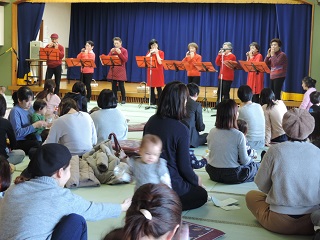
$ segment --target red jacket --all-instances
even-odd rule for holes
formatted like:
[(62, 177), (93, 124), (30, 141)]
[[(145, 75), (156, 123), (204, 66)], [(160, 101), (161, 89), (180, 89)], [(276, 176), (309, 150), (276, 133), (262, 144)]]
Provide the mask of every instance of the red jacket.
[[(54, 68), (62, 64), (62, 60), (64, 57), (64, 47), (62, 45), (58, 44), (59, 56), (59, 60), (47, 60), (47, 66), (50, 68)], [(47, 48), (49, 48), (48, 44), (46, 47)]]
[[(93, 59), (91, 60), (95, 61), (95, 53), (92, 51), (89, 53), (82, 52), (77, 55), (77, 58), (80, 59)], [(81, 72), (84, 73), (93, 73), (94, 71), (94, 67), (81, 67)]]
[(187, 76), (200, 76), (201, 74), (194, 65), (194, 63), (199, 62), (203, 61), (202, 60), (202, 59), (201, 55), (195, 53), (194, 57), (192, 58), (191, 59), (190, 55), (186, 56), (182, 61), (184, 62), (188, 62), (190, 66), (191, 70), (189, 71), (187, 71)]
[[(220, 70), (218, 78), (221, 79), (221, 74), (223, 75), (222, 79), (228, 81), (233, 81), (234, 79), (234, 69), (232, 69), (228, 67), (224, 64), (223, 66), (222, 63), (222, 55), (220, 55), (218, 54), (216, 58), (215, 62), (217, 66), (220, 66)], [(236, 61), (236, 57), (234, 54), (230, 53), (230, 54), (224, 56), (223, 60), (225, 61), (229, 60), (234, 61)]]

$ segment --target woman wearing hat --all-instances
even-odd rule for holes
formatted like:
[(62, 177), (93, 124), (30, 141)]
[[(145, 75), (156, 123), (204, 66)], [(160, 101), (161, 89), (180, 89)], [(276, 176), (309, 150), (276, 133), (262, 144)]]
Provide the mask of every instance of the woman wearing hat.
[(310, 235), (314, 233), (313, 225), (310, 218), (310, 214), (316, 210), (320, 209), (320, 196), (319, 192), (320, 174), (320, 163), (319, 159), (320, 153), (320, 149), (306, 140), (313, 130), (315, 125), (314, 119), (307, 110), (294, 108), (288, 111), (283, 116), (282, 126), (289, 139), (289, 141), (272, 145), (268, 150), (264, 156), (257, 174), (255, 178), (255, 182), (261, 191), (251, 191), (247, 193), (246, 198), (247, 206), (263, 227), (273, 232), (284, 234), (297, 235)]
[(189, 63), (190, 69), (191, 70), (187, 71), (188, 79), (188, 83), (195, 83), (198, 85), (200, 85), (200, 78), (201, 74), (194, 65), (194, 63), (197, 63), (202, 61), (202, 59), (201, 55), (197, 54), (198, 46), (195, 42), (192, 42), (188, 44), (188, 53), (187, 51), (185, 58), (181, 61)]
[(43, 145), (38, 149), (29, 164), (27, 170), (30, 175), (31, 179), (20, 176), (16, 178), (15, 183), (6, 192), (4, 197), (0, 202), (0, 225), (1, 239), (87, 239), (86, 220), (91, 221), (95, 221), (110, 218), (119, 217), (122, 211), (126, 211), (131, 203), (131, 199), (125, 200), (123, 204), (100, 203), (88, 201), (72, 193), (69, 189), (63, 188), (70, 177), (70, 164), (71, 155), (68, 149), (62, 145), (54, 143)]
[(62, 71), (62, 60), (64, 57), (64, 47), (60, 44), (58, 42), (59, 37), (58, 34), (54, 33), (50, 35), (51, 40), (51, 44), (50, 42), (45, 48), (59, 49), (59, 53), (56, 60), (47, 60), (47, 68), (46, 75), (45, 79), (51, 79), (53, 75), (55, 76), (54, 79), (55, 79), (56, 87), (54, 91), (54, 93), (58, 95), (59, 94), (61, 77)]
[[(252, 101), (258, 103), (259, 103), (259, 95), (264, 86), (263, 79), (264, 81), (264, 73), (260, 72), (259, 73), (253, 72), (249, 72), (248, 75), (247, 81), (247, 85), (250, 86), (253, 92), (253, 96)], [(262, 62), (263, 58), (261, 54), (259, 53), (260, 47), (257, 42), (253, 42), (249, 45), (250, 49), (246, 54), (247, 58), (247, 61), (252, 62)]]

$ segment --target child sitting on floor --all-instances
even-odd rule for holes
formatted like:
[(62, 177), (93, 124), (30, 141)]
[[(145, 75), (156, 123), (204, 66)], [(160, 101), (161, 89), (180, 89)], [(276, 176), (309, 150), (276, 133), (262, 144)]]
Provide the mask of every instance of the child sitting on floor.
[(135, 191), (142, 185), (149, 183), (155, 183), (153, 184), (163, 183), (171, 188), (171, 181), (167, 166), (167, 160), (160, 158), (160, 156), (162, 149), (162, 142), (160, 138), (156, 135), (146, 134), (142, 139), (139, 151), (139, 156), (137, 157), (128, 159), (127, 162), (130, 167), (130, 171), (136, 182)]
[(313, 105), (312, 105), (309, 110), (310, 114), (312, 112), (316, 112), (320, 111), (320, 92), (316, 91), (315, 91), (310, 94), (310, 100)]
[[(33, 123), (39, 121), (45, 121), (45, 116), (47, 109), (47, 103), (42, 99), (38, 99), (34, 102), (33, 106), (34, 112), (31, 117), (31, 122)], [(36, 132), (33, 133), (35, 134), (37, 141), (43, 142), (42, 141), (41, 134), (45, 128), (44, 126), (40, 128), (37, 128)]]
[[(241, 119), (239, 119), (237, 120), (238, 130), (241, 131), (244, 135), (246, 137), (248, 129), (248, 125), (247, 122)], [(246, 139), (246, 148), (248, 156), (252, 158), (252, 159), (256, 159), (257, 158), (257, 154), (256, 150), (252, 149), (251, 148), (248, 144), (248, 142)]]

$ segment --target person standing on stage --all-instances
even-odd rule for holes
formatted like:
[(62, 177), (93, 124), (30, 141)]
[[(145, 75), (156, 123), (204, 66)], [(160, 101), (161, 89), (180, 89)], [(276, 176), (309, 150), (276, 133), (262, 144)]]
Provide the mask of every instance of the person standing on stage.
[(270, 41), (270, 47), (268, 51), (267, 55), (264, 61), (271, 69), (270, 77), (271, 83), (271, 88), (275, 94), (276, 100), (281, 100), (281, 90), (286, 76), (287, 68), (287, 57), (285, 53), (281, 51), (281, 49), (282, 43), (280, 39), (276, 38), (275, 38)]
[[(260, 72), (259, 73), (255, 72), (249, 72), (248, 75), (247, 81), (247, 85), (250, 86), (253, 92), (252, 102), (259, 103), (259, 95), (261, 91), (264, 87), (264, 73)], [(262, 62), (263, 60), (262, 54), (259, 53), (260, 47), (257, 42), (253, 42), (249, 45), (250, 49), (246, 54), (247, 58), (247, 61), (252, 62)]]
[[(90, 102), (91, 94), (91, 83), (93, 76), (94, 71), (94, 67), (81, 67), (81, 76), (80, 81), (84, 83), (86, 87), (87, 93), (87, 102)], [(93, 41), (90, 41), (90, 40), (86, 42), (85, 48), (82, 48), (81, 52), (77, 55), (77, 58), (80, 59), (93, 59), (91, 60), (95, 61), (95, 54), (93, 51), (94, 45)]]
[[(236, 61), (236, 57), (232, 52), (232, 43), (230, 42), (225, 42), (219, 52), (217, 56), (215, 61), (216, 65), (220, 67), (220, 71), (218, 77), (219, 81), (218, 82), (218, 88), (217, 95), (218, 99), (217, 103), (221, 101), (222, 101), (222, 99), (230, 99), (230, 89), (232, 82), (234, 79), (234, 69), (230, 64), (226, 64), (226, 61)], [(220, 90), (221, 91), (221, 100), (220, 97)], [(222, 82), (222, 86), (220, 86), (221, 84)]]
[(47, 68), (46, 75), (45, 79), (51, 79), (53, 75), (54, 75), (56, 86), (54, 93), (55, 94), (59, 95), (60, 85), (62, 70), (62, 60), (64, 57), (64, 47), (60, 44), (58, 42), (59, 37), (58, 34), (54, 33), (50, 35), (51, 40), (51, 44), (50, 42), (45, 48), (51, 48), (58, 49), (59, 51), (59, 53), (58, 60), (47, 60)]
[(164, 85), (164, 74), (163, 69), (162, 60), (164, 60), (164, 52), (159, 49), (158, 42), (156, 39), (152, 39), (149, 43), (148, 48), (150, 49), (149, 50), (146, 56), (149, 57), (155, 57), (156, 61), (156, 67), (154, 68), (148, 68), (147, 71), (147, 86), (151, 87), (150, 95), (151, 99), (151, 105), (155, 105), (156, 104), (156, 100), (155, 93), (154, 89), (157, 88), (158, 99), (160, 99), (160, 96), (162, 92), (162, 88)]
[(126, 65), (125, 65), (128, 60), (128, 54), (127, 49), (125, 49), (122, 45), (122, 41), (120, 37), (114, 37), (113, 39), (114, 47), (110, 51), (108, 55), (109, 56), (118, 56), (121, 61), (121, 65), (119, 66), (110, 67), (107, 77), (108, 80), (112, 80), (112, 90), (117, 99), (117, 94), (118, 86), (119, 86), (121, 93), (122, 100), (121, 103), (124, 104), (126, 103), (126, 95), (125, 91), (124, 82), (127, 81), (126, 70)]
[(186, 54), (185, 58), (181, 61), (186, 62), (188, 62), (191, 70), (187, 71), (188, 79), (188, 83), (192, 83), (192, 82), (198, 85), (199, 87), (200, 83), (200, 78), (201, 74), (194, 65), (194, 63), (203, 61), (201, 55), (197, 54), (198, 46), (196, 43), (192, 42), (188, 44), (188, 50), (189, 50)]

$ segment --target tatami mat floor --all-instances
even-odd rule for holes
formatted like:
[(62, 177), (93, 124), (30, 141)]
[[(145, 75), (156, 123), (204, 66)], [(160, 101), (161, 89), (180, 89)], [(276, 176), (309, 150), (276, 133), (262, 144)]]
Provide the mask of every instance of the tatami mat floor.
[[(268, 231), (261, 227), (246, 207), (245, 200), (245, 195), (250, 189), (258, 189), (254, 183), (249, 183), (234, 185), (227, 185), (214, 182), (210, 180), (204, 169), (195, 170), (201, 177), (205, 186), (208, 191), (209, 196), (213, 196), (219, 200), (223, 200), (231, 197), (238, 200), (240, 210), (226, 211), (220, 208), (214, 206), (212, 202), (208, 202), (200, 208), (184, 212), (183, 215), (184, 220), (215, 228), (225, 232), (225, 235), (219, 239), (230, 239), (234, 240), (239, 239), (262, 240), (299, 239), (301, 240), (313, 238), (309, 236), (288, 236), (276, 234)], [(89, 200), (103, 202), (120, 202), (133, 195), (134, 184), (125, 184), (112, 186), (108, 185), (102, 185), (101, 187), (89, 188), (82, 188), (71, 190), (76, 194), (80, 195)], [(101, 240), (107, 232), (117, 227), (122, 226), (124, 215), (123, 213), (120, 218), (107, 220), (96, 222), (88, 222), (89, 240)], [(130, 120), (129, 124), (136, 124), (145, 122), (155, 113), (154, 109), (145, 110), (146, 103), (139, 108), (137, 104), (124, 104), (117, 107), (125, 114), (126, 118)], [(216, 111), (209, 109), (203, 112), (206, 127), (205, 132), (208, 132), (214, 125), (215, 118), (211, 116)], [(26, 158), (21, 164), (17, 165), (13, 178), (19, 174), (28, 164), (28, 158)], [(129, 132), (128, 139), (141, 139), (143, 132)], [(201, 146), (194, 150), (199, 159), (205, 152), (207, 146)], [(91, 101), (88, 108), (90, 109), (97, 104)]]

